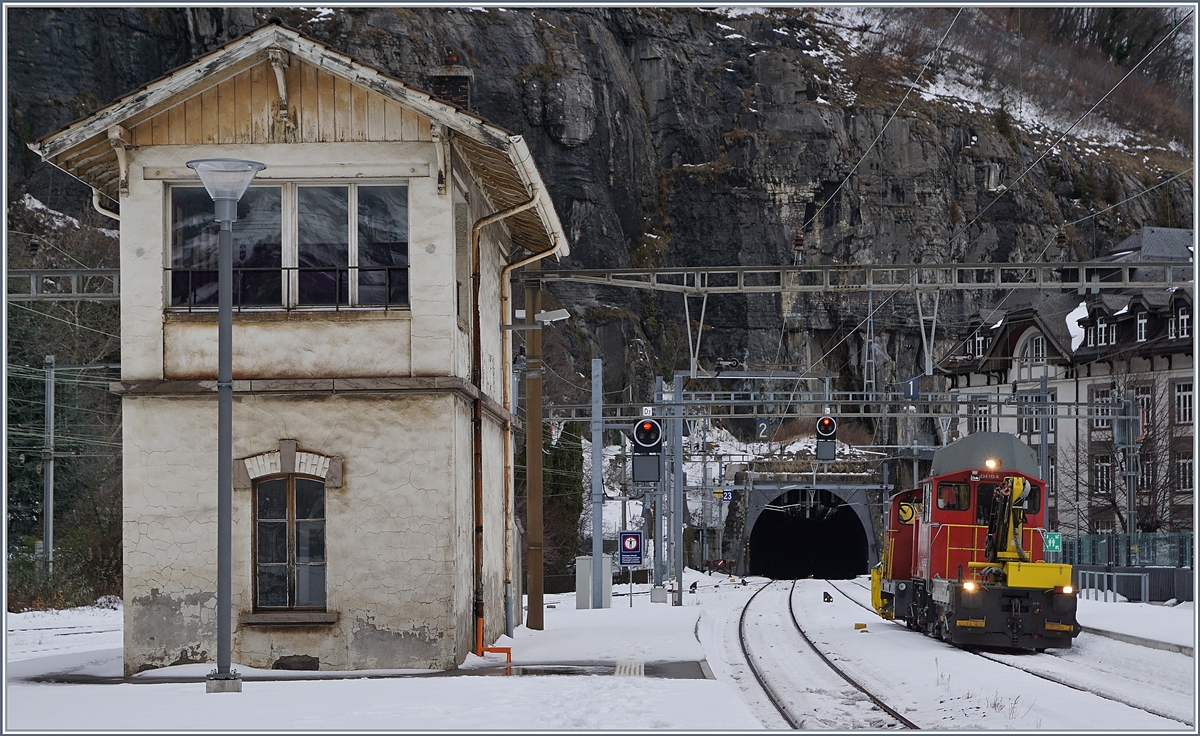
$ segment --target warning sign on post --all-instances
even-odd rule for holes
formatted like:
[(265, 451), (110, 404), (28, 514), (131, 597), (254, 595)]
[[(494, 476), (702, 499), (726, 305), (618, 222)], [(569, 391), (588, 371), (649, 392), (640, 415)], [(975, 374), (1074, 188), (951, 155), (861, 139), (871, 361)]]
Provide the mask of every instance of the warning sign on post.
[(641, 566), (643, 562), (642, 541), (643, 533), (639, 531), (621, 531), (619, 541), (620, 545), (618, 565), (623, 566)]

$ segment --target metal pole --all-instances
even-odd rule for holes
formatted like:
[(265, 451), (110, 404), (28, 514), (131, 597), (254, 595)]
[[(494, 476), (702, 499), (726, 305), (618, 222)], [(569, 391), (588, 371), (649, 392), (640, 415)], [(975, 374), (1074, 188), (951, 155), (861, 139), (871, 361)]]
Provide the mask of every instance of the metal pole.
[(219, 679), (227, 679), (230, 675), (231, 649), (231, 543), (232, 477), (232, 225), (232, 219), (221, 219), (219, 232), (218, 365), (218, 536), (217, 635), (218, 639), (217, 674)]
[(676, 541), (674, 546), (675, 556), (676, 582), (674, 605), (683, 606), (685, 531), (687, 520), (687, 512), (683, 489), (684, 481), (683, 448), (683, 433), (684, 423), (682, 403), (683, 375), (677, 372), (674, 377), (673, 401), (676, 405), (673, 409), (674, 418), (673, 423), (674, 428), (672, 440), (674, 453), (673, 495), (675, 500), (674, 532)]
[(601, 560), (603, 553), (603, 486), (602, 482), (603, 446), (602, 382), (602, 359), (592, 359), (591, 366), (592, 392), (591, 450), (592, 457), (592, 609), (603, 608), (602, 593), (603, 572), (601, 568)]
[[(1131, 535), (1137, 532), (1137, 520), (1136, 497), (1137, 485), (1139, 478), (1139, 471), (1138, 467), (1139, 459), (1134, 441), (1134, 417), (1138, 409), (1134, 390), (1130, 388), (1125, 391), (1124, 413), (1125, 417), (1124, 428), (1125, 436), (1120, 439), (1124, 445), (1125, 457), (1125, 474), (1127, 487), (1128, 519), (1128, 530)], [(1134, 537), (1130, 537), (1131, 543)]]
[(44, 357), (45, 383), (45, 406), (44, 419), (45, 429), (43, 459), (44, 492), (43, 505), (43, 560), (44, 570), (47, 576), (53, 575), (53, 530), (54, 508), (54, 452), (55, 448), (54, 427), (55, 392), (55, 359), (52, 354)]
[[(542, 355), (541, 330), (531, 328), (527, 333), (526, 390), (526, 455), (528, 546), (527, 569), (528, 600), (527, 627), (532, 630), (544, 630), (543, 499), (543, 453), (542, 396)], [(525, 303), (527, 325), (536, 325), (535, 316), (541, 310), (540, 280), (530, 279), (527, 283)], [(536, 261), (527, 266), (527, 271), (540, 271), (540, 262)]]
[(1047, 377), (1044, 371), (1040, 381), (1039, 409), (1039, 431), (1040, 435), (1039, 450), (1039, 460), (1040, 476), (1047, 490), (1047, 499), (1044, 503), (1048, 504), (1049, 473), (1048, 460), (1048, 425), (1049, 421), (1047, 408), (1049, 400), (1049, 394), (1047, 384)]
[[(655, 484), (653, 494), (655, 543), (654, 548), (654, 586), (663, 586), (664, 568), (663, 562), (666, 546), (663, 532), (664, 526), (664, 513), (663, 492), (665, 480), (665, 455), (660, 452), (659, 457), (660, 467), (659, 482)], [(662, 402), (663, 379), (660, 375), (655, 377), (654, 401), (657, 404)]]

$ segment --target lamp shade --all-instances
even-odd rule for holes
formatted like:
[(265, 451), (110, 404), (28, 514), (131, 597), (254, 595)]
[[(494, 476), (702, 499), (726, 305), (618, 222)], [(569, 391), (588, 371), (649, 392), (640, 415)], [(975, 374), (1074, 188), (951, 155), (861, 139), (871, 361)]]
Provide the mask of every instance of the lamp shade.
[(253, 161), (224, 158), (189, 160), (186, 165), (195, 170), (210, 196), (214, 200), (239, 200), (257, 173), (265, 168), (265, 164)]

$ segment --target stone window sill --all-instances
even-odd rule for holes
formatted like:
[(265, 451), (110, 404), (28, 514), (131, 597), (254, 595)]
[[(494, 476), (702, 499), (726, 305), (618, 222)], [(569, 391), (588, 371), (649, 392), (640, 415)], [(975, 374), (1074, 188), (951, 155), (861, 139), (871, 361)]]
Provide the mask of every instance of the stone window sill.
[(335, 625), (339, 619), (340, 614), (336, 612), (306, 611), (280, 611), (278, 612), (245, 613), (239, 614), (239, 625), (246, 626), (278, 626), (307, 625)]

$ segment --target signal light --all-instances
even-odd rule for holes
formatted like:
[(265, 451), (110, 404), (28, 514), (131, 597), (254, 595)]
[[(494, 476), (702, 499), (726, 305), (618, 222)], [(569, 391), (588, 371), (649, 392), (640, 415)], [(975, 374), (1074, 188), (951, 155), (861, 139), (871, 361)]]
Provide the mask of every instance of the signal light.
[(836, 435), (837, 422), (832, 416), (826, 415), (818, 420), (816, 428), (817, 435), (822, 438), (832, 438)]
[(836, 433), (837, 425), (836, 419), (827, 414), (817, 420), (816, 429), (817, 438), (816, 443), (816, 460), (826, 462), (836, 460), (836, 442), (834, 438)]
[(1069, 595), (1074, 593), (1073, 587), (1069, 585), (1062, 587), (1062, 593)]
[(963, 583), (963, 589), (967, 591), (973, 591), (977, 588), (976, 583), (971, 581), (967, 581)]
[(635, 426), (633, 434), (635, 454), (660, 454), (662, 445), (662, 428), (656, 420), (648, 418), (642, 418)]

